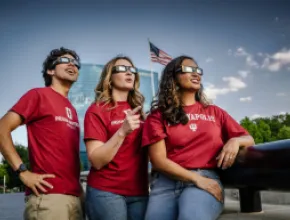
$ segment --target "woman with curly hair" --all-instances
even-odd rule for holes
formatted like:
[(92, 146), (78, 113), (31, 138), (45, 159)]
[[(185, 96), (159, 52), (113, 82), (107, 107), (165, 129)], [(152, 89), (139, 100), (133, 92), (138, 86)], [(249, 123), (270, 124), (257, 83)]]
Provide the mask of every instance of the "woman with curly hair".
[(88, 178), (88, 183), (86, 201), (86, 208), (88, 216), (90, 220), (125, 220), (129, 219), (136, 220), (143, 220), (146, 211), (148, 196), (148, 154), (147, 150), (141, 148), (142, 130), (143, 126), (144, 114), (142, 110), (144, 99), (143, 95), (139, 92), (140, 78), (136, 68), (128, 57), (119, 56), (109, 61), (103, 69), (100, 80), (96, 88), (96, 97), (95, 101), (88, 109), (85, 116), (84, 127), (84, 138), (87, 150), (88, 158), (92, 166)]
[(253, 138), (227, 113), (219, 107), (210, 104), (206, 99), (201, 82), (203, 71), (192, 57), (181, 56), (171, 61), (164, 69), (159, 88), (158, 97), (152, 104), (151, 112), (147, 118), (143, 130), (142, 146), (149, 146), (149, 154), (152, 165), (152, 173), (151, 190), (145, 219), (150, 220), (162, 219), (171, 220), (208, 220), (217, 219), (222, 211), (224, 199), (222, 186), (216, 168), (227, 168), (232, 165), (241, 146), (248, 147), (254, 144)]

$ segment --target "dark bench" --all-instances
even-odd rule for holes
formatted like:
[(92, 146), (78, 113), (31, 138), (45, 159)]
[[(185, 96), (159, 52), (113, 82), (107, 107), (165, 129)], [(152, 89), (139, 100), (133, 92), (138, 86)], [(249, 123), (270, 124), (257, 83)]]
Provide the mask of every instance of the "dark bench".
[(230, 168), (224, 171), (221, 171), (221, 178), (223, 183), (226, 188), (238, 188), (239, 190), (240, 206), (241, 212), (258, 212), (262, 211), (261, 203), (260, 190), (290, 191), (290, 139), (285, 140), (270, 142), (247, 148), (241, 148), (237, 157), (235, 164)]

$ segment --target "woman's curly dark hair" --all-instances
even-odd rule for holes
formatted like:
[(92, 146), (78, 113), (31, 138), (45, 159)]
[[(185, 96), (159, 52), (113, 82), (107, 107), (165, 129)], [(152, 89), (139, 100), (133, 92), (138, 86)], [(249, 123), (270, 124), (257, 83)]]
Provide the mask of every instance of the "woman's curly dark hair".
[[(169, 63), (166, 66), (163, 71), (162, 76), (159, 87), (159, 90), (157, 94), (157, 99), (152, 101), (151, 107), (151, 111), (158, 109), (161, 111), (163, 118), (169, 123), (173, 125), (181, 123), (182, 124), (186, 124), (189, 120), (186, 114), (183, 109), (180, 94), (177, 89), (176, 71), (182, 64), (185, 59), (189, 59), (194, 61), (197, 64), (195, 60), (191, 57), (187, 56), (181, 56), (174, 59)], [(195, 99), (206, 107), (210, 104), (205, 95), (203, 89), (202, 84), (201, 87), (195, 95)]]
[(72, 56), (78, 61), (80, 62), (80, 59), (76, 52), (72, 50), (62, 47), (58, 49), (54, 49), (50, 51), (49, 55), (48, 55), (43, 63), (43, 65), (42, 72), (46, 87), (51, 85), (52, 83), (52, 76), (48, 74), (47, 75), (47, 70), (51, 70), (55, 68), (55, 67), (53, 64), (54, 61), (58, 58), (66, 54), (68, 54)]

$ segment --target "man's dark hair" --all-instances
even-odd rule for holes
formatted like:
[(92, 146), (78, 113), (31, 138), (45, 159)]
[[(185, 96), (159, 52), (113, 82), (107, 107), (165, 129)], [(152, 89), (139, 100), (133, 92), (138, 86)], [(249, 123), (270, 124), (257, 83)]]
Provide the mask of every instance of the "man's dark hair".
[(76, 52), (72, 50), (62, 47), (58, 49), (53, 49), (49, 54), (43, 63), (43, 65), (42, 72), (45, 83), (45, 86), (50, 86), (52, 83), (52, 76), (48, 74), (47, 75), (47, 70), (52, 70), (56, 67), (53, 64), (54, 61), (58, 58), (66, 54), (68, 54), (72, 56), (78, 61), (80, 61), (80, 59)]

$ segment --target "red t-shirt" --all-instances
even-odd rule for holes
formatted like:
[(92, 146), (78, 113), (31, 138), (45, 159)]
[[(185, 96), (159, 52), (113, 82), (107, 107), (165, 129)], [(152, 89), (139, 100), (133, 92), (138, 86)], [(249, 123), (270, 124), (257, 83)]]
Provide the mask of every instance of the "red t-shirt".
[[(142, 122), (140, 128), (135, 130), (127, 136), (112, 161), (102, 168), (99, 171), (92, 167), (88, 176), (88, 185), (94, 188), (126, 196), (139, 196), (148, 194), (148, 158), (147, 149), (141, 148), (142, 130), (143, 125)], [(110, 139), (121, 126), (126, 115), (124, 111), (131, 109), (130, 105), (126, 102), (118, 102), (116, 107), (112, 108), (107, 105), (101, 104), (92, 104), (88, 109), (85, 116), (84, 125), (84, 140), (97, 140), (105, 143)]]
[[(66, 98), (49, 87), (37, 88), (29, 91), (10, 109), (22, 116), (27, 127), (28, 137), (28, 144), (29, 158), (31, 166), (31, 171), (40, 174), (55, 174), (56, 178), (47, 178), (45, 180), (53, 185), (53, 189), (46, 187), (47, 193), (66, 194), (78, 196), (80, 195), (80, 184), (79, 180), (80, 174), (80, 166), (79, 145), (80, 137), (79, 124), (76, 111), (67, 98)], [(27, 194), (31, 193), (28, 189)]]
[(185, 168), (189, 169), (200, 168), (214, 168), (217, 164), (216, 158), (226, 142), (231, 138), (249, 134), (244, 128), (243, 128), (228, 114), (223, 110), (215, 105), (211, 105), (207, 107), (203, 107), (201, 103), (197, 102), (196, 104), (184, 107), (184, 110), (189, 118), (189, 122), (185, 125), (180, 124), (176, 125), (170, 125), (164, 120), (163, 120), (161, 112), (158, 110), (153, 111), (147, 118), (144, 126), (143, 133), (142, 146), (147, 146), (155, 143), (163, 139), (165, 140), (167, 155), (168, 158)]

